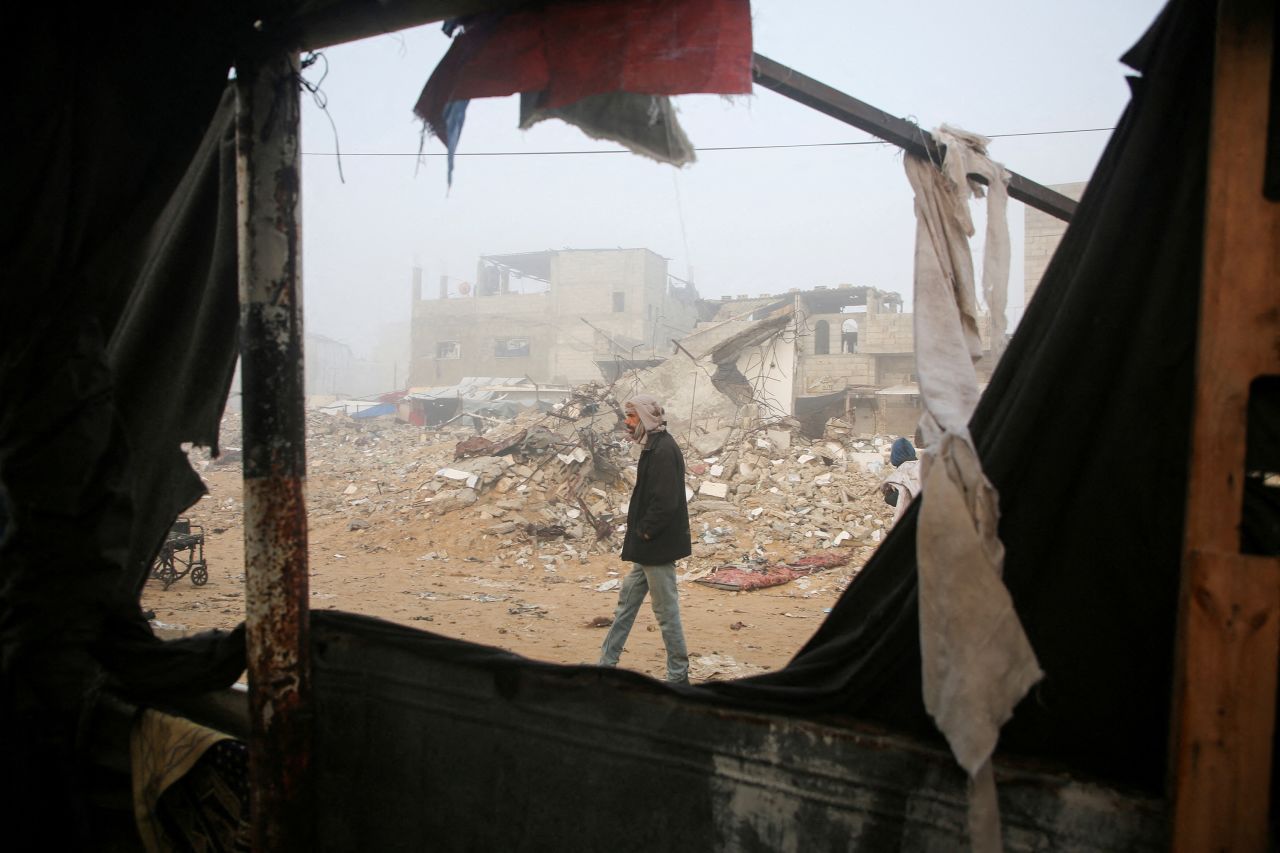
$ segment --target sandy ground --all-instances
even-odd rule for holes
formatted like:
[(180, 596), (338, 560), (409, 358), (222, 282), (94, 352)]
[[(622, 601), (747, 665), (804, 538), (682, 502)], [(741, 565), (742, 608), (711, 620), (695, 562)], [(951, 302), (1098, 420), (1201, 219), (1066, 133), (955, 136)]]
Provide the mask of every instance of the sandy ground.
[[(595, 588), (627, 570), (610, 545), (586, 556), (522, 566), (515, 562), (510, 540), (483, 532), (493, 522), (456, 514), (438, 518), (400, 518), (393, 524), (374, 519), (367, 529), (350, 530), (348, 516), (312, 514), (309, 536), (311, 608), (356, 612), (508, 650), (536, 659), (564, 663), (595, 662), (606, 628), (616, 604), (617, 590), (599, 591)], [(857, 562), (778, 587), (750, 592), (729, 592), (690, 582), (681, 584), (681, 607), (694, 681), (738, 677), (782, 667), (814, 632), (858, 567)], [(188, 513), (194, 523), (205, 526), (209, 582), (197, 588), (186, 577), (165, 591), (159, 581), (149, 580), (143, 595), (143, 608), (154, 610), (156, 628), (169, 633), (233, 627), (244, 619), (243, 531), (238, 521), (242, 488), (239, 468), (210, 469), (204, 474), (210, 493)], [(633, 629), (621, 665), (660, 678), (666, 662), (660, 634), (647, 602)], [(308, 483), (308, 494), (332, 492), (347, 484), (344, 479), (321, 476)], [(795, 556), (798, 552), (778, 545), (777, 556)], [(749, 530), (741, 532), (745, 552), (750, 546)]]

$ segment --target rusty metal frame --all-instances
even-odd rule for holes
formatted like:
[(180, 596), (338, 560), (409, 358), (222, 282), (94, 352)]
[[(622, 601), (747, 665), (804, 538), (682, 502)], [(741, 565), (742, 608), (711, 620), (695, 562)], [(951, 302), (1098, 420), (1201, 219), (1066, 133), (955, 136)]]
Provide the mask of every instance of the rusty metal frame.
[(254, 850), (311, 850), (314, 831), (312, 760), (313, 725), (309, 649), (309, 615), (306, 505), (304, 500), (305, 442), (300, 216), (301, 202), (299, 65), (297, 51), (276, 47), (240, 61), (236, 65), (238, 254), (241, 327), (246, 608), (251, 723), (250, 774)]
[[(929, 133), (914, 123), (892, 115), (757, 53), (753, 57), (753, 78), (755, 82), (800, 103), (868, 133), (917, 156), (937, 162), (942, 160), (940, 147)], [(1010, 197), (1064, 221), (1069, 221), (1074, 214), (1078, 202), (1015, 172), (1011, 172), (1008, 188)], [(985, 179), (975, 175), (974, 179), (985, 183)]]

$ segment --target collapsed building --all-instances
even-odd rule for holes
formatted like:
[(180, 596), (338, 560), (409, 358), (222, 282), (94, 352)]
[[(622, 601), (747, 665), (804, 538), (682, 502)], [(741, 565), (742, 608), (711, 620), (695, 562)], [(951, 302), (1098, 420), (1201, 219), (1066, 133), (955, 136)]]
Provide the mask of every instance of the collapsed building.
[(599, 378), (602, 370), (613, 373), (656, 361), (671, 350), (669, 340), (691, 331), (697, 318), (697, 292), (691, 284), (680, 282), (667, 272), (667, 259), (647, 249), (569, 250), (483, 256), (479, 261), (476, 280), (452, 288), (444, 277), (436, 298), (423, 300), (419, 274), (414, 284), (410, 386), (449, 386), (468, 376), (525, 376), (541, 384), (578, 384)]
[[(912, 433), (922, 412), (915, 368), (914, 321), (898, 293), (848, 284), (753, 297), (723, 297), (717, 301), (701, 300), (691, 285), (677, 283), (665, 272), (666, 260), (649, 250), (564, 251), (481, 257), (477, 285), (458, 292), (442, 279), (439, 298), (424, 300), (415, 284), (412, 393), (418, 396), (460, 381), (500, 370), (540, 383), (573, 384), (602, 379), (611, 383), (633, 370), (624, 383), (634, 390), (643, 387), (669, 401), (670, 416), (684, 424), (697, 401), (697, 379), (673, 381), (679, 373), (704, 373), (703, 425), (730, 418), (714, 392), (730, 389), (731, 407), (754, 402), (753, 416), (764, 418), (797, 417), (812, 437), (821, 436), (827, 420), (837, 416), (863, 435)], [(984, 353), (975, 366), (984, 385), (996, 361), (985, 314), (979, 327)], [(511, 284), (512, 276), (542, 283), (528, 293)]]
[[(710, 320), (699, 324), (701, 329), (732, 323), (740, 328), (764, 318), (785, 304), (790, 307), (794, 320), (760, 343), (740, 367), (749, 382), (765, 387), (778, 381), (774, 376), (787, 376), (788, 394), (771, 393), (767, 409), (800, 420), (809, 435), (820, 436), (829, 417), (841, 418), (859, 433), (911, 435), (922, 413), (915, 358), (914, 316), (904, 310), (901, 296), (872, 287), (846, 285), (792, 291), (781, 296), (722, 298)], [(975, 365), (981, 385), (985, 385), (995, 364), (988, 316), (982, 315), (978, 326), (984, 353)], [(699, 338), (698, 333), (680, 342), (687, 348)]]

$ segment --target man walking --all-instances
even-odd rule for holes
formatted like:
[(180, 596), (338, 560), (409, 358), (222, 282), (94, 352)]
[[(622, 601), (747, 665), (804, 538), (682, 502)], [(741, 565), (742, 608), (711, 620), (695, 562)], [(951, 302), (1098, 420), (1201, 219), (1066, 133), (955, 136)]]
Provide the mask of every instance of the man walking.
[(634, 562), (622, 584), (613, 623), (604, 639), (599, 665), (616, 666), (639, 609), (647, 593), (652, 593), (652, 608), (661, 631), (667, 655), (667, 682), (688, 685), (688, 657), (680, 618), (674, 561), (691, 555), (691, 543), (685, 486), (684, 457), (675, 439), (667, 431), (663, 408), (653, 396), (640, 394), (625, 403), (625, 424), (631, 436), (642, 447), (636, 483), (629, 503), (627, 529), (620, 558)]

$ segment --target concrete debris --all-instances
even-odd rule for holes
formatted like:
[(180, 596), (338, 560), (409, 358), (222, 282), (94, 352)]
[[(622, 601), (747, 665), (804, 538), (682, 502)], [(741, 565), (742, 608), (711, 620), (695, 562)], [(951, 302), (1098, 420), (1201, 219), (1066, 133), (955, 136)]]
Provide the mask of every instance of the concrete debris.
[(722, 499), (727, 497), (729, 486), (723, 483), (714, 483), (707, 481), (703, 481), (698, 490), (698, 494)]
[(729, 428), (721, 428), (708, 433), (694, 436), (688, 442), (700, 456), (711, 456), (717, 453), (723, 448), (731, 433)]
[[(507, 422), (485, 420), (486, 431), (478, 437), (469, 419), (428, 429), (385, 419), (360, 420), (317, 413), (308, 414), (308, 472), (318, 481), (338, 483), (330, 489), (307, 488), (309, 517), (337, 516), (352, 532), (374, 527), (386, 536), (428, 518), (461, 525), (462, 540), (496, 539), (512, 556), (503, 562), (527, 569), (540, 565), (539, 556), (556, 555), (555, 567), (596, 554), (616, 554), (620, 547), (639, 451), (621, 428), (621, 402), (636, 391), (593, 385), (579, 387), (553, 412), (526, 410)], [(830, 420), (822, 437), (811, 441), (788, 420), (763, 421), (734, 408), (721, 418), (701, 406), (714, 392), (705, 378), (698, 383), (698, 429), (671, 427), (686, 456), (686, 488), (696, 552), (684, 569), (686, 576), (767, 553), (771, 564), (788, 564), (799, 556), (837, 551), (848, 555), (852, 572), (866, 561), (891, 524), (893, 511), (878, 494), (893, 436), (860, 435), (843, 421)], [(239, 504), (210, 507), (212, 526), (231, 527), (239, 523)], [(222, 438), (227, 447), (240, 443), (239, 416), (224, 419)], [(607, 592), (618, 587), (616, 578), (597, 588)], [(687, 357), (681, 376), (691, 382)], [(193, 458), (198, 467), (213, 464)]]

